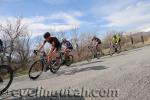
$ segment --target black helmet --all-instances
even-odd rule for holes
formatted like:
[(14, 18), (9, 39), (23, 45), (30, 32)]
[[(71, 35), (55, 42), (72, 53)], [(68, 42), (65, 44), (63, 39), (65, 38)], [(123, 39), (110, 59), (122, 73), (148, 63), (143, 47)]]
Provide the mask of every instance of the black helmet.
[(97, 36), (93, 36), (93, 39), (97, 38), (95, 37)]
[(46, 39), (47, 38), (51, 36), (49, 32), (46, 32), (43, 37)]
[(64, 37), (62, 40), (62, 42), (66, 42), (67, 41)]
[(115, 34), (112, 36), (115, 38), (118, 36)]

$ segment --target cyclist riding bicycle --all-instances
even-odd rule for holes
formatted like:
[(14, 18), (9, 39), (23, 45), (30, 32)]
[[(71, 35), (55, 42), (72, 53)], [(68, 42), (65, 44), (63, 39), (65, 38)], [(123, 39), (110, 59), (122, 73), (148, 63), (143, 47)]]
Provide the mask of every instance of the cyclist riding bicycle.
[[(0, 38), (0, 53), (3, 52), (3, 42)], [(3, 81), (3, 80), (0, 75), (0, 83), (4, 82)]]
[(0, 54), (3, 50), (3, 42), (0, 38)]
[(54, 57), (55, 57), (59, 50), (60, 52), (61, 48), (61, 44), (59, 40), (55, 37), (51, 36), (52, 35), (48, 32), (47, 31), (44, 35), (44, 39), (45, 39), (42, 45), (36, 50), (34, 50), (35, 55), (37, 52), (35, 51), (40, 51), (44, 46), (46, 43), (52, 44), (50, 45), (52, 46), (47, 55), (47, 60), (49, 64)]
[(115, 34), (116, 35), (113, 35), (112, 39), (112, 43), (115, 44), (121, 45), (120, 44), (121, 40), (120, 36)]
[[(116, 53), (118, 50), (119, 49), (121, 49), (121, 42), (120, 44), (121, 40), (120, 36), (115, 34), (114, 36), (113, 34), (112, 41), (112, 45), (115, 50)], [(116, 48), (116, 46), (117, 46), (117, 47)]]
[(102, 54), (101, 45), (101, 40), (95, 36), (92, 38), (92, 43), (94, 40), (96, 49), (97, 52), (101, 52)]
[(62, 39), (62, 40), (61, 44), (66, 47), (64, 49), (65, 59), (68, 59), (69, 55), (69, 54), (73, 49), (73, 47), (71, 43), (67, 40), (66, 39)]

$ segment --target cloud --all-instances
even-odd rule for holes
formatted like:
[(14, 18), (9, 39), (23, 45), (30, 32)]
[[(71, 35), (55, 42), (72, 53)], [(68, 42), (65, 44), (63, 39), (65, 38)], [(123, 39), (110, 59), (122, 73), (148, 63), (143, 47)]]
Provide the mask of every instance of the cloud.
[(103, 16), (111, 14), (111, 13), (119, 11), (127, 7), (128, 5), (133, 4), (138, 0), (107, 0), (103, 2), (99, 1), (95, 2), (92, 7), (91, 12), (92, 12), (96, 15), (100, 16), (101, 14)]
[(147, 13), (147, 9), (149, 12), (150, 8), (149, 10), (150, 6), (150, 4), (140, 2), (135, 5), (128, 6), (127, 8), (118, 12), (113, 13), (105, 18), (106, 20), (110, 22), (108, 26), (121, 26), (138, 24), (142, 24), (144, 21), (144, 23), (149, 20), (150, 20), (150, 13)]
[(66, 3), (71, 0), (44, 0), (42, 1), (52, 5), (61, 4), (62, 4)]
[[(104, 20), (105, 22), (102, 26), (107, 29), (123, 30), (130, 31), (145, 31), (149, 30), (150, 16), (149, 9), (150, 11), (150, 3), (149, 1), (129, 0), (119, 1), (121, 0), (111, 0), (109, 1), (115, 1), (108, 4), (104, 4), (106, 5), (101, 6), (98, 8), (98, 6), (93, 7), (92, 9), (95, 15), (98, 16), (99, 16), (99, 20)], [(95, 10), (98, 9), (99, 9), (100, 10)]]
[[(81, 21), (76, 17), (80, 17), (82, 15), (81, 12), (76, 12), (71, 14), (62, 12), (59, 12), (61, 13), (51, 15), (49, 16), (39, 16), (27, 17), (22, 19), (22, 24), (28, 26), (28, 28), (32, 34), (33, 37), (39, 35), (43, 34), (44, 32), (49, 31), (57, 32), (70, 30), (74, 28), (74, 26), (79, 27), (80, 27)], [(8, 20), (12, 22), (14, 22), (16, 18), (15, 17), (7, 16), (1, 16), (0, 19), (0, 23), (4, 25), (6, 24), (6, 20)]]
[(3, 2), (15, 2), (20, 0), (0, 0), (1, 4)]

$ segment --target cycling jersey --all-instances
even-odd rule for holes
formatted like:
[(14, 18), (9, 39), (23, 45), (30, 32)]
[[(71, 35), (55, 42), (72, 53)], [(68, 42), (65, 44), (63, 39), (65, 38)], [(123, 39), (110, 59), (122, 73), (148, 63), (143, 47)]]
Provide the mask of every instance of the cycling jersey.
[[(50, 37), (48, 43), (52, 44), (54, 41), (54, 46), (57, 50), (57, 51), (61, 49), (61, 44), (57, 38), (55, 37)], [(44, 43), (48, 42), (46, 41), (45, 39)]]
[(66, 41), (64, 42), (60, 43), (64, 45), (68, 48), (66, 49), (68, 49), (72, 50), (73, 48), (72, 44), (68, 41)]
[(3, 42), (0, 38), (0, 52), (4, 51), (3, 50)]
[(121, 40), (122, 39), (118, 36), (114, 37), (116, 36), (113, 36), (112, 41), (114, 43), (119, 43)]

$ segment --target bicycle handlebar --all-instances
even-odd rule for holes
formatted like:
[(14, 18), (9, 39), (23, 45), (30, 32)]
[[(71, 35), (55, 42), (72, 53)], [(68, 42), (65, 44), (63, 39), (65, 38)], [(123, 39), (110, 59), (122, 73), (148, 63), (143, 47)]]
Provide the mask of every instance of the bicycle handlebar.
[(45, 51), (41, 51), (35, 50), (32, 52), (36, 55), (38, 55), (38, 53), (42, 55), (42, 56), (46, 56), (46, 55)]

